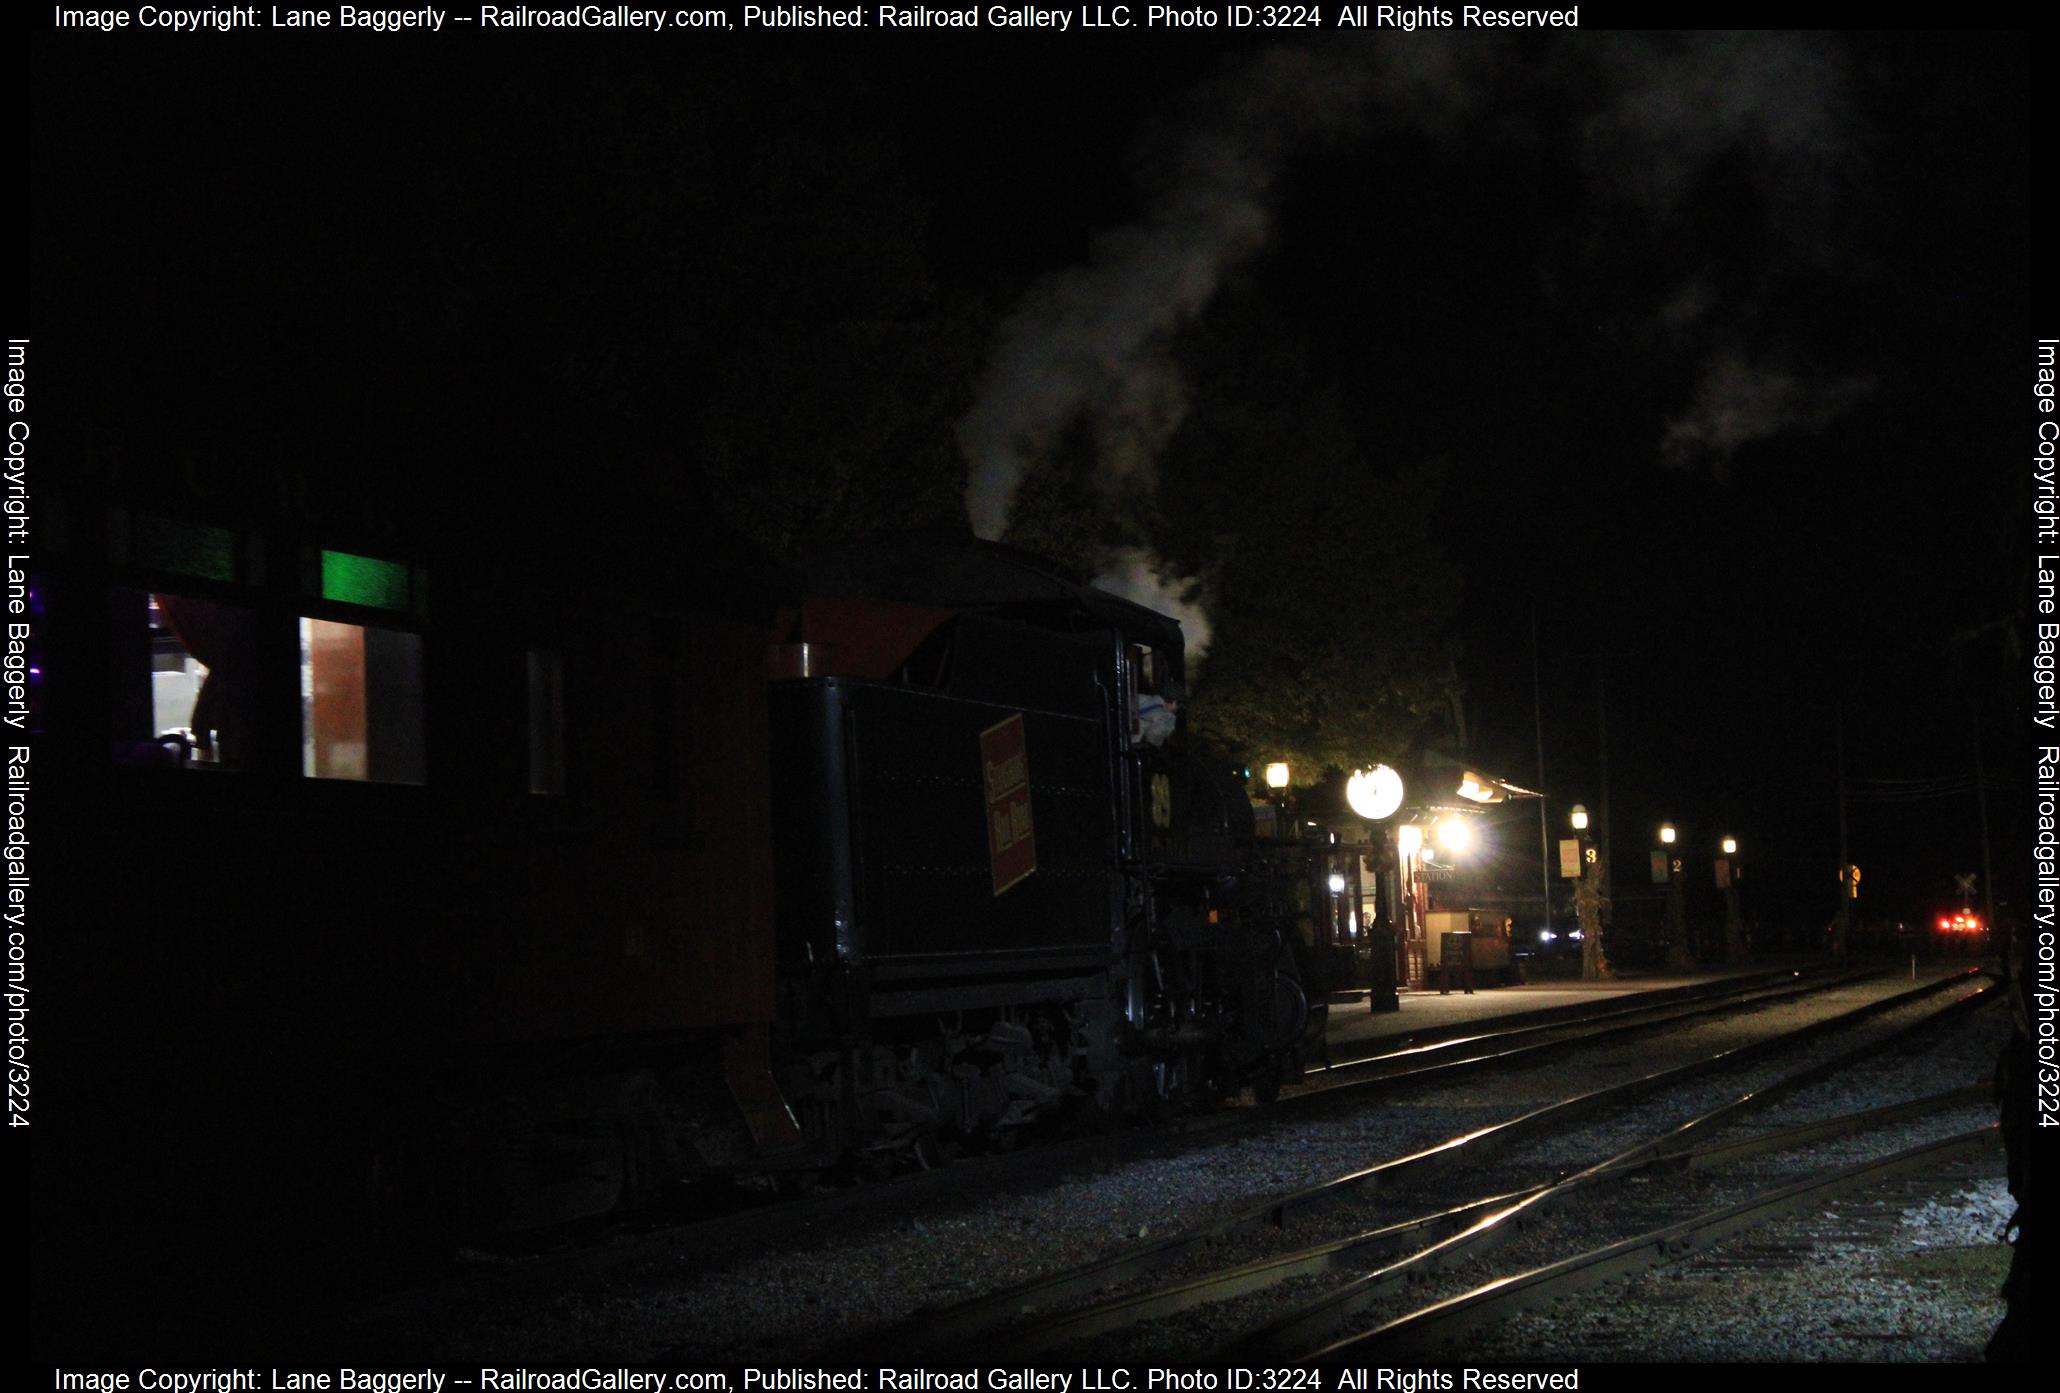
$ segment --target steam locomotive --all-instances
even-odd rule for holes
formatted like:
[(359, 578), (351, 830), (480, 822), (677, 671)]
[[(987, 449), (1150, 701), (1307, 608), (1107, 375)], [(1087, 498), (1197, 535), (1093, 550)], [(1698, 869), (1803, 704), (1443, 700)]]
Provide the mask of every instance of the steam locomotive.
[(118, 1251), (256, 1252), (320, 1219), (340, 1244), (532, 1227), (644, 1202), (684, 1176), (922, 1160), (955, 1146), (1003, 1146), (1046, 1119), (1163, 1113), (1291, 1077), (1322, 1028), (1291, 927), (1303, 865), (1293, 844), (1255, 842), (1244, 786), (1186, 735), (1180, 626), (1022, 554), (961, 538), (849, 551), (797, 577), (718, 535), (634, 537), (628, 522), (525, 533), (516, 515), (322, 507), (221, 463), (208, 488), (138, 491), (115, 469), (70, 487), (33, 576), (38, 883), (69, 915), (38, 939), (37, 1214), (54, 1243), (49, 1290), (99, 1285)]
[(771, 700), (782, 1031), (796, 1070), (783, 1092), (811, 1117), (813, 1132), (852, 1131), (846, 1095), (868, 1099), (876, 1133), (995, 1134), (1072, 1100), (1099, 1112), (1160, 1111), (1250, 1084), (1266, 1094), (1289, 1072), (1314, 1020), (1290, 930), (1296, 867), (1257, 854), (1249, 800), (1226, 762), (1194, 749), (1177, 726), (1185, 685), (1181, 629), (1173, 619), (1062, 577), (1019, 552), (967, 542), (848, 556), (814, 573), (814, 594), (787, 618)]

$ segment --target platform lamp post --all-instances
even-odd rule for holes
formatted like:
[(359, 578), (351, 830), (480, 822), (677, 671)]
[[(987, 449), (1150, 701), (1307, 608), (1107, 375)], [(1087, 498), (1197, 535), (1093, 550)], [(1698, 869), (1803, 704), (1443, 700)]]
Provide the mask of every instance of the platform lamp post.
[(1716, 879), (1725, 896), (1725, 934), (1727, 961), (1735, 967), (1750, 963), (1752, 956), (1740, 909), (1739, 888), (1742, 870), (1738, 855), (1738, 843), (1735, 838), (1726, 837), (1720, 842), (1724, 857), (1716, 863)]
[(1397, 902), (1403, 882), (1397, 828), (1385, 825), (1400, 811), (1406, 792), (1400, 773), (1383, 763), (1369, 770), (1357, 769), (1348, 778), (1345, 791), (1347, 804), (1356, 815), (1377, 826), (1377, 843), (1390, 851), (1387, 857), (1373, 856), (1361, 862), (1362, 870), (1372, 872), (1374, 891), (1370, 907), (1363, 892), (1359, 897), (1361, 958), (1366, 962), (1369, 1010), (1377, 1011), (1398, 1010), (1396, 939), (1403, 925)]
[(1264, 776), (1274, 813), (1274, 837), (1281, 840), (1288, 835), (1285, 814), (1291, 777), (1290, 765), (1277, 761), (1266, 764), (1264, 771)]
[(1668, 970), (1689, 971), (1696, 965), (1686, 933), (1683, 861), (1675, 852), (1678, 833), (1670, 823), (1663, 823), (1657, 832), (1662, 848), (1658, 854), (1660, 864), (1655, 866), (1655, 880), (1663, 877), (1667, 887), (1664, 934), (1666, 942), (1665, 960)]
[(1569, 821), (1579, 840), (1579, 873), (1574, 892), (1574, 903), (1582, 941), (1582, 976), (1584, 980), (1606, 980), (1614, 976), (1605, 954), (1601, 921), (1604, 896), (1598, 851), (1586, 807), (1576, 804), (1569, 810)]

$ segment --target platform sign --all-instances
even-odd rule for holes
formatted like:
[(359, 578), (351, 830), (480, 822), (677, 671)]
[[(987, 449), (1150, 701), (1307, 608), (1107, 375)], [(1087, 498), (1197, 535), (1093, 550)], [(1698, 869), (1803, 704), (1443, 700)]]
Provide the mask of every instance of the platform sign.
[(1664, 885), (1669, 883), (1670, 879), (1669, 859), (1666, 853), (1654, 850), (1650, 855), (1650, 871), (1651, 883), (1655, 885)]
[(1723, 889), (1729, 888), (1731, 883), (1731, 874), (1729, 860), (1720, 858), (1714, 862), (1714, 875), (1716, 888)]
[(983, 731), (980, 737), (993, 889), (997, 897), (1035, 872), (1036, 862), (1024, 719), (1019, 713)]

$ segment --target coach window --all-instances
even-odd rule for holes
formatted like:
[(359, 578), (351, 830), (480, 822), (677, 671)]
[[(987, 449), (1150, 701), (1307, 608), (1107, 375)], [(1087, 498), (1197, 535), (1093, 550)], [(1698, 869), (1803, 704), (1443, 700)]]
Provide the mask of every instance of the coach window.
[(244, 768), (252, 756), (257, 717), (257, 621), (252, 609), (189, 595), (116, 586), (110, 593), (110, 633), (113, 649), (113, 739), (117, 764), (205, 771)]
[[(424, 736), (423, 639), (418, 632), (366, 620), (304, 615), (300, 620), (300, 679), (302, 706), (302, 771), (306, 777), (419, 785), (425, 778)], [(310, 588), (321, 600), (354, 611), (379, 610), (417, 618), (424, 612), (423, 573), (401, 562), (327, 549), (310, 554)]]
[(533, 649), (527, 653), (529, 720), (529, 789), (532, 794), (557, 795), (565, 791), (563, 656), (557, 651)]
[(252, 760), (258, 716), (256, 611), (212, 594), (254, 579), (239, 535), (228, 528), (181, 519), (115, 510), (109, 518), (109, 559), (122, 571), (152, 577), (114, 586), (109, 593), (114, 759), (124, 765), (206, 771), (246, 768)]
[(424, 737), (421, 635), (372, 625), (303, 617), (300, 622), (303, 775), (316, 778), (418, 784), (424, 780)]

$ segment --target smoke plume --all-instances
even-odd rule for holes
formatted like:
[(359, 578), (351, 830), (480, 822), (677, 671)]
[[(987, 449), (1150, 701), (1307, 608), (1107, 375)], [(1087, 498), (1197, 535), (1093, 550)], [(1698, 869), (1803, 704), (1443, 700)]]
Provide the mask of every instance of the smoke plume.
[(976, 534), (993, 540), (1005, 532), (1021, 481), (1075, 420), (1087, 419), (1095, 442), (1100, 485), (1112, 495), (1126, 484), (1151, 485), (1158, 455), (1186, 414), (1187, 395), (1172, 353), (1176, 333), (1209, 305), (1227, 271), (1262, 248), (1271, 234), (1273, 188), (1282, 158), (1305, 135), (1347, 122), (1363, 103), (1370, 77), (1358, 58), (1283, 48), (1268, 51), (1197, 104), (1209, 113), (1170, 154), (1171, 183), (1141, 222), (1103, 235), (1089, 264), (1052, 274), (1035, 285), (1000, 330), (975, 405), (960, 425), (959, 438), (970, 468), (966, 505)]
[[(1458, 119), (1480, 111), (1528, 127), (1522, 105), (1539, 93), (1584, 93), (1571, 135), (1581, 140), (1600, 209), (1662, 227), (1686, 214), (1697, 183), (1714, 160), (1742, 151), (1763, 192), (1763, 215), (1787, 255), (1813, 261), (1829, 249), (1827, 209), (1851, 146), (1844, 63), (1834, 38), (1815, 35), (1616, 35), (1545, 51), (1426, 33), (1264, 51), (1199, 94), (1188, 130), (1151, 163), (1170, 172), (1164, 189), (1137, 223), (1102, 235), (1088, 262), (1041, 278), (1000, 327), (973, 405), (957, 431), (968, 466), (967, 509), (975, 534), (992, 540), (1005, 534), (1023, 481), (1081, 423), (1093, 445), (1094, 483), (1113, 507), (1151, 494), (1160, 455), (1188, 412), (1189, 394), (1174, 354), (1178, 333), (1207, 307), (1230, 270), (1262, 250), (1272, 236), (1276, 187), (1286, 157), (1312, 139), (1345, 131), (1377, 112), (1465, 158), (1478, 124)], [(1713, 285), (1701, 284), (1651, 313), (1682, 353), (1700, 356), (1698, 397), (1669, 424), (1662, 453), (1671, 464), (1709, 457), (1721, 463), (1744, 442), (1828, 419), (1867, 388), (1858, 379), (1819, 383), (1723, 351), (1754, 334), (1755, 297), (1731, 303)], [(1159, 595), (1192, 605), (1199, 588), (1138, 551), (1111, 568), (1112, 584), (1154, 585)]]
[(1740, 447), (1792, 431), (1821, 429), (1872, 390), (1872, 381), (1858, 376), (1812, 382), (1772, 364), (1754, 364), (1737, 352), (1718, 352), (1706, 362), (1691, 406), (1666, 424), (1661, 455), (1669, 466), (1683, 469), (1707, 463), (1720, 481), (1728, 476), (1732, 456)]
[(1164, 576), (1154, 558), (1141, 548), (1120, 548), (1103, 571), (1093, 582), (1099, 588), (1172, 617), (1182, 624), (1188, 661), (1199, 659), (1211, 640), (1211, 625), (1198, 599), (1198, 583), (1190, 579)]

